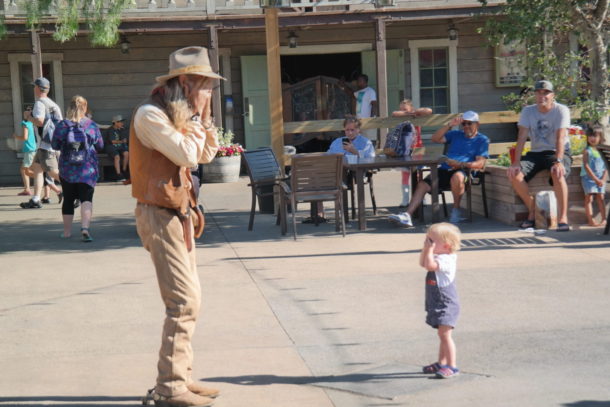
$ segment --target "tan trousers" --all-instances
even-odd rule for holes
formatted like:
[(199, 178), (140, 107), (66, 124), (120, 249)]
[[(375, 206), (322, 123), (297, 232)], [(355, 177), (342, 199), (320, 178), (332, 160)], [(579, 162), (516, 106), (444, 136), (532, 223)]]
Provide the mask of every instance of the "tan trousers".
[(193, 353), (191, 342), (200, 308), (201, 298), (201, 289), (197, 271), (195, 249), (188, 252), (185, 242), (181, 222), (172, 210), (150, 205), (138, 203), (135, 211), (137, 231), (145, 249), (149, 251), (156, 270), (161, 296), (166, 308), (166, 315), (162, 335), (162, 340), (159, 356), (156, 392), (167, 397), (176, 396), (187, 391), (187, 385), (192, 382), (192, 371)]

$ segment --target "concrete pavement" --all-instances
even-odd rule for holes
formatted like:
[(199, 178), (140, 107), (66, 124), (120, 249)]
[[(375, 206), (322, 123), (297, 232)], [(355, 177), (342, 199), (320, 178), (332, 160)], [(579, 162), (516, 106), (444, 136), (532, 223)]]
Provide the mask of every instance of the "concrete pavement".
[[(610, 238), (599, 228), (582, 228), (569, 233), (550, 232), (536, 235), (480, 218), (462, 226), (464, 246), (459, 255), (458, 288), (462, 302), (462, 314), (455, 335), (462, 376), (450, 381), (433, 380), (419, 373), (422, 365), (435, 361), (438, 346), (437, 333), (424, 324), (423, 297), (424, 271), (416, 264), (425, 226), (406, 231), (388, 224), (384, 217), (399, 198), (400, 172), (386, 171), (376, 174), (376, 193), (381, 212), (369, 222), (370, 229), (362, 234), (351, 221), (346, 238), (334, 232), (334, 225), (298, 225), (299, 240), (281, 236), (272, 216), (257, 214), (253, 233), (247, 231), (250, 194), (245, 177), (235, 184), (206, 184), (201, 191), (208, 225), (197, 247), (204, 309), (195, 336), (195, 377), (221, 389), (222, 395), (214, 406), (308, 407), (415, 406), (452, 403), (457, 406), (610, 406), (610, 332)], [(129, 188), (116, 184), (103, 184), (97, 187), (94, 200), (93, 244), (61, 239), (60, 206), (54, 203), (39, 210), (19, 210), (18, 188), (0, 188), (0, 406), (16, 405), (103, 406), (132, 406), (153, 385), (163, 312), (151, 262), (136, 236)]]

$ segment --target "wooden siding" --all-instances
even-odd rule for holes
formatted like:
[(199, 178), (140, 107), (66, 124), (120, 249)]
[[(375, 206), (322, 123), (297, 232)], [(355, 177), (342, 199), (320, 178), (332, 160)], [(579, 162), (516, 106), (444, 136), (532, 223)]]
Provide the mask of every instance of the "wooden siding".
[[(47, 36), (42, 37), (42, 52), (63, 54), (62, 68), (65, 106), (74, 94), (80, 94), (88, 99), (95, 121), (107, 124), (116, 113), (130, 118), (133, 108), (147, 96), (154, 83), (154, 77), (167, 72), (168, 55), (173, 51), (186, 45), (207, 45), (207, 31), (194, 30), (187, 33), (155, 33), (129, 34), (130, 52), (123, 55), (118, 48), (92, 48), (85, 36), (61, 45)], [(459, 110), (491, 111), (506, 110), (499, 97), (517, 88), (496, 88), (494, 82), (495, 66), (492, 49), (485, 44), (475, 29), (483, 23), (473, 19), (456, 24), (459, 34), (457, 54), (458, 58)], [(9, 178), (13, 184), (19, 182), (18, 161), (7, 141), (13, 132), (13, 118), (8, 53), (29, 53), (30, 42), (27, 35), (0, 41), (0, 158), (6, 167), (0, 167), (0, 185), (6, 184)], [(240, 56), (266, 54), (264, 29), (219, 30), (219, 48), (230, 49), (231, 72), (234, 109), (233, 126), (237, 142), (244, 142), (243, 107)], [(424, 21), (389, 21), (387, 28), (387, 49), (404, 49), (405, 97), (411, 97), (411, 79), (408, 40), (446, 38), (449, 19)], [(312, 26), (298, 31), (300, 45), (325, 45), (351, 43), (375, 43), (375, 32), (372, 24), (350, 24), (344, 25)], [(514, 125), (486, 125), (481, 128), (493, 141), (512, 141), (514, 137)], [(288, 28), (280, 28), (281, 45), (287, 45)], [(398, 106), (389, 106), (390, 112)]]

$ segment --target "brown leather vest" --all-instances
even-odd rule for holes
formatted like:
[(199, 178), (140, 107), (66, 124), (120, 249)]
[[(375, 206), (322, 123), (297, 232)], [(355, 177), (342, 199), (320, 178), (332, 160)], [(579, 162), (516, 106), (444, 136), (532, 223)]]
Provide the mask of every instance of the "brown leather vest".
[(178, 166), (158, 151), (145, 147), (136, 136), (134, 122), (135, 114), (140, 106), (153, 103), (148, 101), (135, 108), (130, 129), (130, 169), (132, 189), (132, 195), (138, 202), (177, 210), (182, 214), (187, 214), (190, 207), (197, 207), (197, 201), (193, 190), (190, 169)]

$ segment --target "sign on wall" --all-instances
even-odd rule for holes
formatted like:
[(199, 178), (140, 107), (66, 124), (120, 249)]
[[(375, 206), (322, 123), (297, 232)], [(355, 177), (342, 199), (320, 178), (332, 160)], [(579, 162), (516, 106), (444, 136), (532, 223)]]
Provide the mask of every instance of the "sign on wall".
[(512, 41), (506, 44), (502, 42), (495, 48), (496, 72), (496, 87), (512, 87), (519, 86), (526, 76), (526, 50), (524, 42)]

